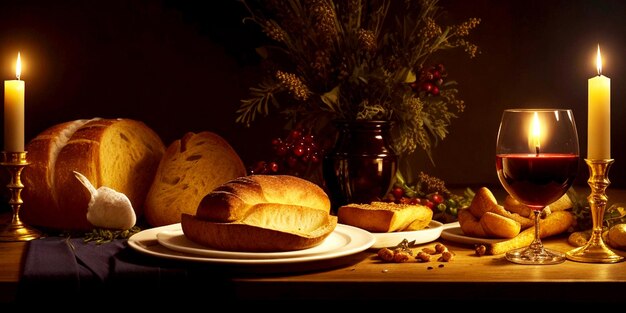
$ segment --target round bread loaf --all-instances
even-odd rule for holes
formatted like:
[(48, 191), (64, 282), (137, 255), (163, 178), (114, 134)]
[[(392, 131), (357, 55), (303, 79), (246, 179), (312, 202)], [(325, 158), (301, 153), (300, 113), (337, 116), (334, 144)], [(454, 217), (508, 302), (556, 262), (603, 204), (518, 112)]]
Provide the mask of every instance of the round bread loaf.
[(143, 122), (130, 119), (107, 119), (95, 118), (71, 121), (52, 126), (39, 134), (26, 145), (27, 159), (31, 164), (23, 171), (22, 177), (25, 187), (23, 194), (24, 203), (20, 215), (25, 223), (49, 229), (75, 231), (87, 231), (93, 228), (86, 217), (90, 193), (75, 177), (73, 171), (83, 174), (95, 187), (106, 186), (123, 193), (129, 198), (137, 216), (142, 216), (145, 198), (165, 149), (163, 142), (157, 134)]
[(202, 198), (219, 185), (246, 174), (245, 166), (239, 156), (226, 140), (214, 133), (206, 131), (198, 133), (189, 132), (181, 139), (175, 141), (169, 145), (160, 163), (150, 189), (146, 198), (145, 209), (146, 221), (153, 227), (177, 223), (181, 222), (181, 213), (194, 214)]

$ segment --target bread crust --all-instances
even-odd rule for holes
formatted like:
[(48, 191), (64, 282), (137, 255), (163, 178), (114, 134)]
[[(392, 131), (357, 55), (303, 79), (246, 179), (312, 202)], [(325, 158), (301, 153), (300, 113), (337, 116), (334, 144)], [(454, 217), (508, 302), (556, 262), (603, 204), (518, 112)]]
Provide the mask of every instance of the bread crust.
[(324, 191), (312, 182), (291, 175), (252, 175), (233, 179), (217, 187), (203, 198), (198, 207), (195, 215), (185, 213), (181, 214), (181, 223), (185, 236), (196, 243), (217, 249), (233, 251), (246, 251), (259, 252), (300, 250), (318, 245), (335, 230), (338, 218), (330, 214), (330, 200)]
[(470, 212), (476, 217), (478, 218), (482, 217), (485, 212), (492, 212), (499, 215), (507, 217), (516, 221), (521, 224), (522, 229), (525, 229), (534, 225), (534, 220), (530, 218), (522, 216), (516, 213), (509, 212), (502, 206), (498, 204), (497, 200), (491, 191), (485, 187), (481, 187), (476, 193), (469, 207)]
[(486, 212), (480, 219), (480, 224), (485, 231), (486, 234), (491, 238), (512, 238), (519, 234), (521, 230), (521, 224), (518, 222), (509, 218), (496, 214), (492, 212)]
[[(539, 235), (541, 239), (562, 233), (569, 229), (575, 222), (575, 217), (570, 211), (564, 210), (549, 213), (546, 218), (540, 219), (539, 231)], [(535, 228), (533, 226), (523, 230), (516, 237), (486, 245), (486, 253), (492, 255), (502, 254), (514, 249), (525, 247), (531, 244), (534, 239)]]
[[(20, 212), (20, 216), (27, 224), (38, 226), (52, 227), (63, 223), (54, 220), (65, 215), (57, 204), (57, 197), (54, 191), (54, 168), (59, 153), (62, 147), (68, 142), (75, 131), (89, 121), (85, 119), (81, 119), (60, 123), (52, 126), (40, 133), (29, 142), (26, 147), (27, 153), (27, 160), (31, 163), (24, 170), (21, 177), (26, 187), (22, 192), (22, 196), (24, 203)], [(42, 214), (43, 210), (47, 213)], [(49, 217), (53, 217), (52, 221)]]
[(487, 238), (487, 235), (481, 224), (479, 219), (472, 214), (467, 207), (463, 209), (457, 211), (458, 221), (461, 229), (465, 235), (475, 237), (483, 238)]
[[(165, 148), (159, 136), (143, 122), (129, 119), (95, 119), (74, 121), (53, 126), (34, 138), (27, 146), (30, 164), (38, 170), (25, 175), (25, 179), (29, 179), (29, 189), (33, 189), (26, 199), (23, 212), (30, 211), (23, 215), (24, 221), (32, 225), (58, 230), (75, 230), (86, 231), (93, 228), (86, 218), (87, 209), (90, 197), (89, 193), (74, 176), (73, 171), (81, 172), (95, 187), (106, 186), (123, 193), (129, 198), (138, 217), (142, 216), (145, 197)], [(59, 140), (65, 136), (70, 139)]]
[(275, 252), (299, 250), (310, 248), (321, 244), (332, 232), (335, 229), (337, 222), (336, 216), (328, 215), (328, 222), (315, 231), (309, 234), (295, 233), (248, 224), (241, 222), (223, 223), (207, 221), (192, 215), (184, 213), (181, 220), (182, 229), (187, 238), (199, 244), (216, 249), (229, 251), (252, 252)]
[(432, 219), (433, 214), (432, 210), (427, 207), (422, 205), (386, 203), (387, 202), (373, 202), (370, 204), (350, 204), (339, 207), (337, 215), (340, 223), (358, 227), (373, 232), (391, 232), (407, 230), (417, 230), (426, 226)]
[(238, 155), (225, 139), (214, 133), (205, 131), (197, 133), (188, 132), (180, 139), (173, 142), (168, 146), (155, 174), (154, 180), (146, 197), (145, 208), (146, 221), (152, 226), (156, 227), (181, 222), (181, 213), (195, 214), (201, 199), (218, 186), (230, 180), (246, 175), (246, 168)]
[(202, 199), (197, 209), (196, 214), (199, 219), (220, 222), (232, 222), (243, 219), (251, 207), (260, 203), (272, 203), (300, 205), (318, 209), (330, 213), (330, 201), (326, 193), (317, 185), (309, 181), (290, 175), (249, 175), (231, 180), (217, 187)]

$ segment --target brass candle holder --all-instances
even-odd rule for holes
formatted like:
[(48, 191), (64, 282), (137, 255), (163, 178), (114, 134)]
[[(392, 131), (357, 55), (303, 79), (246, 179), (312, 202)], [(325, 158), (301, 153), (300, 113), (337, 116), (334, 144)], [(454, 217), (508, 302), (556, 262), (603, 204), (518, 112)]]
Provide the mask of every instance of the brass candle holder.
[(13, 212), (12, 221), (8, 224), (4, 225), (0, 232), (0, 241), (6, 242), (9, 241), (27, 241), (39, 238), (41, 236), (41, 232), (24, 224), (19, 217), (20, 210), (23, 203), (21, 196), (21, 192), (24, 187), (21, 181), (21, 172), (29, 163), (26, 159), (26, 151), (22, 152), (8, 152), (4, 151), (2, 154), (2, 160), (1, 165), (7, 168), (11, 177), (10, 183), (7, 186), (11, 193), (11, 198), (9, 202)]
[(591, 188), (591, 193), (588, 197), (592, 219), (592, 230), (591, 237), (585, 245), (566, 252), (566, 257), (571, 260), (580, 262), (595, 263), (616, 263), (624, 260), (624, 258), (613, 251), (605, 244), (602, 238), (604, 214), (608, 198), (605, 192), (610, 183), (608, 176), (610, 166), (614, 163), (614, 159), (585, 159), (588, 166), (590, 175), (588, 183)]

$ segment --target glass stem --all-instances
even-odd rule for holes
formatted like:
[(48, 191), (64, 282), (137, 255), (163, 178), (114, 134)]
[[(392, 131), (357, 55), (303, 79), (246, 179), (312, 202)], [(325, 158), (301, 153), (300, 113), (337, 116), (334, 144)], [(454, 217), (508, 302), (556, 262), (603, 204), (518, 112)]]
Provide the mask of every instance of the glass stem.
[(541, 241), (539, 228), (540, 216), (541, 210), (533, 210), (534, 216), (534, 223), (535, 227), (534, 232), (534, 239), (532, 243), (531, 242), (530, 247), (534, 252), (535, 250), (535, 254), (542, 253), (543, 251), (543, 245)]

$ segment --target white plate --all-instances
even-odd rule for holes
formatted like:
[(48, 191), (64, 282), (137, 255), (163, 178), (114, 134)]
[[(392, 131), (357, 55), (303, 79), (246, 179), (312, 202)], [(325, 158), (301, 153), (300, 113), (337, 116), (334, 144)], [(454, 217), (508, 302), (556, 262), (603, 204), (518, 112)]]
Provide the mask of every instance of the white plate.
[(180, 223), (171, 225), (165, 230), (163, 230), (157, 234), (157, 239), (159, 243), (169, 249), (181, 252), (200, 255), (208, 257), (217, 258), (248, 259), (271, 259), (297, 257), (331, 252), (347, 245), (351, 238), (340, 232), (333, 232), (320, 244), (314, 247), (307, 249), (293, 251), (279, 252), (239, 252), (216, 250), (198, 244), (188, 239), (184, 234)]
[(375, 239), (372, 234), (364, 230), (339, 223), (329, 238), (336, 238), (330, 240), (343, 240), (344, 244), (332, 250), (316, 254), (278, 258), (250, 258), (244, 259), (211, 257), (172, 250), (158, 243), (157, 235), (164, 231), (173, 230), (181, 226), (174, 224), (164, 226), (148, 229), (135, 234), (128, 239), (129, 246), (139, 252), (158, 257), (177, 260), (201, 262), (246, 265), (263, 265), (270, 264), (272, 265), (326, 260), (345, 256), (357, 253), (368, 249), (375, 241)]
[(412, 231), (393, 232), (385, 233), (372, 233), (376, 239), (376, 241), (371, 248), (395, 247), (404, 239), (406, 239), (413, 244), (421, 244), (431, 242), (439, 238), (444, 228), (444, 224), (438, 221), (432, 220), (426, 228), (420, 230)]
[(442, 231), (441, 236), (444, 239), (455, 242), (465, 244), (487, 244), (494, 243), (505, 240), (507, 239), (491, 239), (476, 237), (466, 236), (458, 225), (455, 227), (446, 228)]

